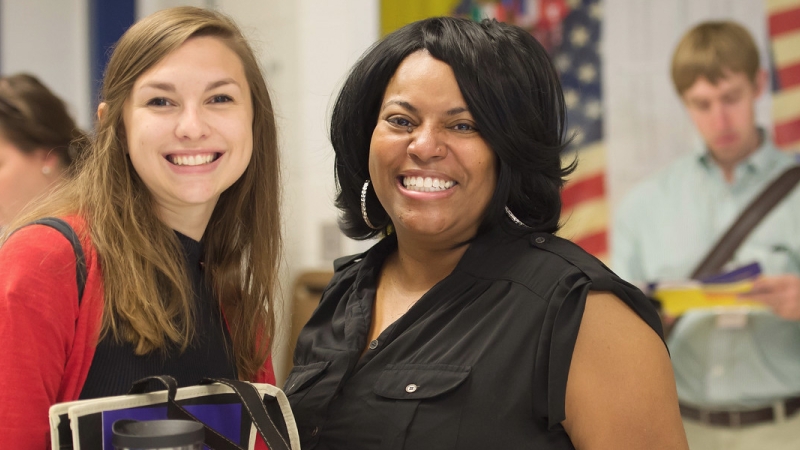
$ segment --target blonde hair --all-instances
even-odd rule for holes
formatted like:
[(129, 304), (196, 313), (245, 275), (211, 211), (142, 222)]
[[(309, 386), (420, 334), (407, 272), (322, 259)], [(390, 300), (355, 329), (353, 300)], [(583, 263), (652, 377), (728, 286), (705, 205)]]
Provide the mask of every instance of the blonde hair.
[(698, 78), (705, 77), (710, 83), (715, 84), (729, 73), (744, 73), (754, 84), (759, 71), (759, 51), (750, 33), (739, 24), (729, 21), (713, 21), (699, 24), (690, 30), (680, 41), (673, 55), (671, 70), (672, 80), (677, 91), (680, 96), (694, 84)]
[(181, 247), (174, 232), (159, 220), (154, 209), (152, 196), (126, 156), (126, 142), (122, 111), (137, 78), (192, 37), (205, 36), (218, 38), (240, 57), (249, 86), (253, 105), (253, 150), (250, 162), (242, 176), (220, 196), (204, 234), (204, 271), (229, 325), (239, 377), (253, 379), (268, 358), (274, 325), (273, 304), (276, 292), (277, 270), (281, 248), (279, 208), (279, 164), (275, 121), (267, 87), (253, 51), (234, 22), (221, 13), (194, 7), (177, 7), (156, 12), (133, 25), (116, 44), (104, 77), (102, 99), (107, 106), (94, 136), (85, 152), (74, 180), (64, 185), (52, 200), (15, 221), (16, 226), (42, 216), (78, 213), (86, 219), (100, 259), (104, 280), (105, 305), (102, 322), (102, 336), (110, 334), (118, 340), (133, 343), (137, 354), (144, 354), (176, 344), (185, 349), (194, 336), (194, 301)]

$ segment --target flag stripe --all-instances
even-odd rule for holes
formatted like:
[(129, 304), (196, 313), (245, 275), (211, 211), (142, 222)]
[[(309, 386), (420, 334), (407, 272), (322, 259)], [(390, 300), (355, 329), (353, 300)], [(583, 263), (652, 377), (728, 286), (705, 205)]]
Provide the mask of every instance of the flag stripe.
[(578, 180), (568, 182), (562, 193), (562, 208), (566, 210), (584, 201), (600, 198), (605, 196), (605, 175), (601, 172)]
[(794, 87), (800, 86), (800, 61), (798, 62), (778, 69), (778, 77), (780, 84), (781, 89), (788, 89)]
[(607, 233), (605, 230), (600, 232), (590, 235), (574, 241), (578, 245), (588, 252), (594, 255), (600, 259), (603, 259), (608, 250), (607, 245)]
[(595, 234), (606, 229), (609, 221), (609, 213), (607, 201), (603, 198), (583, 202), (572, 209), (563, 210), (561, 218), (562, 227), (557, 234), (564, 238), (572, 240), (579, 240), (588, 235)]
[(779, 123), (789, 121), (798, 117), (800, 117), (800, 85), (792, 89), (787, 90), (786, 88), (773, 94), (772, 102), (773, 116), (773, 123)]
[(576, 152), (567, 152), (562, 157), (562, 161), (565, 166), (571, 164), (577, 159), (577, 170), (568, 178), (571, 180), (578, 180), (582, 175), (597, 172), (602, 172), (606, 170), (606, 159), (604, 143), (600, 141), (581, 148)]
[(789, 9), (771, 14), (769, 17), (769, 28), (770, 36), (774, 37), (796, 30), (800, 27), (800, 6), (796, 6), (795, 8)]
[(772, 42), (772, 47), (776, 66), (781, 68), (800, 63), (800, 30), (797, 32), (791, 33), (775, 38)]
[(767, 0), (767, 10), (770, 15), (778, 13), (788, 9), (792, 9), (798, 6), (798, 0)]
[(786, 122), (775, 124), (775, 141), (778, 146), (788, 146), (800, 141), (800, 117), (798, 117)]
[(800, 0), (767, 0), (768, 21), (775, 81), (772, 108), (775, 145), (788, 150), (791, 146), (800, 149)]

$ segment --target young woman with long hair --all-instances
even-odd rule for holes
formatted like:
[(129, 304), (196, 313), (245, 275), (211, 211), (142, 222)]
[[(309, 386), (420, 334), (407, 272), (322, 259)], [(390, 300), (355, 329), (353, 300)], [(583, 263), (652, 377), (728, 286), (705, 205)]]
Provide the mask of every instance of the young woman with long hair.
[[(48, 427), (47, 410), (52, 403), (126, 393), (132, 381), (148, 375), (171, 374), (184, 386), (209, 376), (275, 382), (269, 357), (274, 324), (273, 305), (281, 243), (279, 213), (279, 166), (275, 123), (268, 90), (252, 50), (235, 24), (222, 14), (198, 8), (182, 7), (160, 11), (133, 25), (117, 43), (105, 73), (96, 131), (85, 149), (75, 177), (31, 211), (21, 215), (7, 229), (0, 252), (0, 424), (0, 433), (12, 448), (45, 448)], [(68, 241), (54, 229), (29, 222), (47, 216), (63, 218), (80, 236), (88, 274), (81, 299), (76, 290), (76, 256)]]

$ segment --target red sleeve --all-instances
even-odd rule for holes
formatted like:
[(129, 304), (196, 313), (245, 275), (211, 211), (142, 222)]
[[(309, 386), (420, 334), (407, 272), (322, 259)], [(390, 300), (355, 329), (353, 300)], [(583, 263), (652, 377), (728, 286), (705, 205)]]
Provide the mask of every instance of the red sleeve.
[(266, 360), (264, 365), (257, 375), (254, 382), (259, 383), (265, 383), (275, 385), (276, 380), (272, 363), (272, 359), (270, 354)]
[(49, 428), (48, 409), (57, 399), (68, 355), (73, 344), (78, 309), (75, 258), (71, 244), (57, 231), (45, 226), (26, 226), (14, 233), (0, 249), (0, 355), (0, 434), (5, 448), (49, 449)]

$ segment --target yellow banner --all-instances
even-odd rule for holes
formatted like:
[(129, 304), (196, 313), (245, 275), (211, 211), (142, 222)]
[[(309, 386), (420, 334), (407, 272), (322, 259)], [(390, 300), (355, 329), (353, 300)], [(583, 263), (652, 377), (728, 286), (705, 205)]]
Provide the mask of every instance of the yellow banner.
[(458, 0), (381, 0), (380, 10), (381, 20), (381, 36), (384, 36), (410, 23), (430, 17), (451, 15), (452, 11), (459, 2)]

